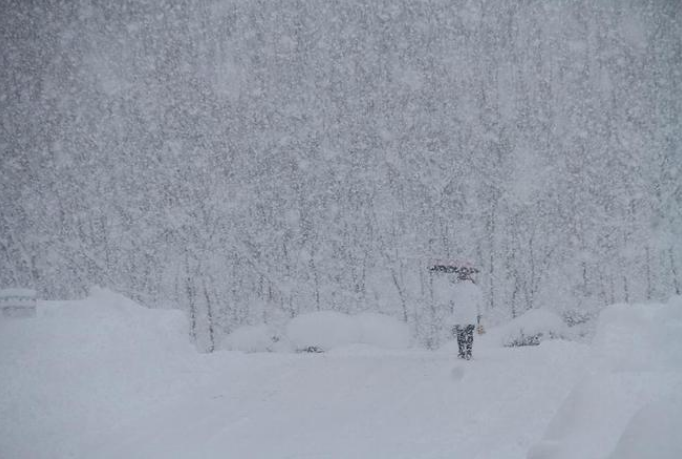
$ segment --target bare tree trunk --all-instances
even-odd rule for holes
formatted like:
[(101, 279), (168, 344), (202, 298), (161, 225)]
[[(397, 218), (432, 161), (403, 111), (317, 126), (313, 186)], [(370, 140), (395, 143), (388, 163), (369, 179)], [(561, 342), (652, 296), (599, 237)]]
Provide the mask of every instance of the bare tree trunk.
[(491, 310), (495, 308), (495, 257), (494, 236), (496, 229), (496, 203), (493, 201), (492, 210), (488, 224), (488, 232), (490, 256), (489, 263), (489, 278), (490, 300), (489, 302)]
[(628, 280), (625, 274), (623, 274), (623, 285), (624, 297), (624, 301), (625, 303), (629, 303), (630, 299), (629, 290)]
[(648, 245), (645, 249), (646, 259), (646, 282), (647, 280), (646, 296), (647, 300), (651, 300), (653, 296), (653, 291), (651, 271), (651, 265), (650, 248)]
[(518, 311), (516, 303), (517, 301), (519, 290), (519, 286), (518, 273), (516, 267), (516, 237), (514, 232), (512, 243), (511, 254), (511, 267), (513, 270), (513, 277), (514, 279), (513, 284), (513, 288), (511, 302), (511, 310), (512, 318), (516, 318), (518, 315)]
[(528, 290), (529, 292), (528, 298), (529, 302), (528, 309), (534, 309), (534, 302), (536, 291), (536, 265), (534, 249), (534, 231), (530, 234), (529, 245), (530, 269), (531, 270), (530, 277), (530, 286)]
[(680, 284), (680, 280), (678, 276), (678, 272), (672, 248), (669, 248), (668, 252), (669, 252), (670, 263), (673, 276), (673, 281), (675, 292), (678, 295), (682, 294), (682, 289)]
[(211, 353), (215, 350), (215, 340), (214, 325), (213, 308), (209, 293), (204, 279), (202, 279), (202, 285), (204, 293), (207, 309), (207, 315), (209, 338), (209, 345), (208, 352)]
[(518, 315), (518, 313), (516, 305), (516, 299), (518, 295), (518, 283), (515, 278), (514, 284), (514, 288), (512, 292), (511, 309), (512, 318), (516, 318)]
[(316, 267), (314, 259), (314, 254), (311, 254), (310, 261), (309, 263), (313, 274), (315, 290), (315, 294), (316, 310), (319, 311), (321, 310), (320, 301), (320, 293), (319, 278), (319, 274)]
[(189, 256), (186, 250), (185, 253), (185, 266), (186, 270), (185, 286), (187, 298), (188, 299), (190, 323), (190, 336), (193, 342), (196, 342), (197, 336), (197, 315), (194, 289), (192, 279), (190, 273)]
[(401, 302), (403, 314), (403, 321), (407, 323), (408, 319), (407, 305), (406, 303), (405, 294), (403, 290), (400, 285), (395, 269), (391, 268), (391, 272), (394, 284), (399, 294)]
[[(622, 273), (623, 285), (624, 299), (625, 303), (629, 303), (630, 299), (629, 286), (627, 275), (627, 271), (625, 268)], [(628, 239), (627, 234), (623, 231), (623, 247), (627, 248), (628, 244)], [(620, 269), (624, 269), (622, 265)]]
[(605, 282), (603, 272), (600, 270), (598, 270), (599, 274), (599, 279), (600, 295), (604, 304), (604, 306), (608, 305), (608, 294), (607, 294)]
[(186, 282), (186, 292), (189, 304), (190, 328), (190, 336), (194, 342), (197, 338), (197, 316), (196, 311), (195, 296), (191, 278), (187, 275)]

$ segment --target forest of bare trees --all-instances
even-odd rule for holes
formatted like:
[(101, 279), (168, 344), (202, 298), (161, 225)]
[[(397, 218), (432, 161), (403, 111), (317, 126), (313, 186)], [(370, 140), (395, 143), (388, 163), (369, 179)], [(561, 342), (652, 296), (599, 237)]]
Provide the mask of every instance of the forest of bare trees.
[(299, 313), (318, 310), (383, 312), (407, 321), (423, 343), (431, 346), (438, 342), (438, 311), (432, 307), (428, 263), (434, 259), (466, 259), (477, 265), (491, 320), (503, 320), (533, 308), (549, 308), (580, 319), (611, 303), (667, 298), (682, 291), (682, 5), (676, 0), (614, 1), (545, 1), (339, 0), (326, 2), (284, 1), (14, 1), (1, 2), (0, 20), (0, 287), (32, 287), (44, 298), (80, 298), (92, 285), (108, 286), (150, 306), (186, 309), (199, 347), (210, 351), (222, 335), (242, 324), (279, 323)]

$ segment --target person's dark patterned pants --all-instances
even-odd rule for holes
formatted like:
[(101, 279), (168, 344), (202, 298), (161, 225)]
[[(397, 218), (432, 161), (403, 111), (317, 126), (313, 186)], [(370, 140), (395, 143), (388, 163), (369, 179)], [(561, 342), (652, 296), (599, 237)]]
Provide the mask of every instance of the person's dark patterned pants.
[(473, 336), (475, 325), (471, 324), (465, 325), (455, 325), (455, 332), (457, 336), (457, 340), (459, 349), (459, 357), (469, 360), (472, 354)]

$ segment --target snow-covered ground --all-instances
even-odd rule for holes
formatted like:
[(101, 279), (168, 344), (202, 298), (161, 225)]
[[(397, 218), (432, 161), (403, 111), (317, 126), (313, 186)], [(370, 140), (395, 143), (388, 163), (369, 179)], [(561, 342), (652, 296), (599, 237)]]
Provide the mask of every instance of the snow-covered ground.
[[(183, 316), (175, 311), (149, 310), (111, 292), (100, 290), (84, 301), (38, 303), (38, 317), (0, 321), (0, 458), (505, 458), (680, 458), (682, 445), (679, 435), (682, 411), (682, 298), (665, 305), (619, 305), (606, 308), (592, 345), (552, 339), (533, 347), (507, 348), (499, 346), (499, 334), (493, 330), (475, 343), (473, 362), (457, 361), (452, 343), (437, 352), (403, 348), (404, 337), (395, 340), (397, 329), (379, 317), (354, 319), (364, 324), (361, 343), (336, 346), (321, 354), (217, 352), (211, 355), (198, 355), (187, 341)], [(381, 346), (383, 339), (368, 345), (371, 330), (381, 330), (401, 346)], [(296, 337), (310, 335), (301, 322), (290, 327)]]

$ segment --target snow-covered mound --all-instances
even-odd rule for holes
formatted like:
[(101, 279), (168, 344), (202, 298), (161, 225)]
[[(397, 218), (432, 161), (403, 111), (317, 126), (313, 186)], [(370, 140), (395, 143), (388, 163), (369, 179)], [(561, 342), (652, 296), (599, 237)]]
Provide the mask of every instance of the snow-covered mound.
[(236, 329), (222, 340), (219, 345), (219, 350), (239, 351), (248, 353), (263, 352), (288, 352), (299, 351), (322, 352), (342, 348), (348, 349), (352, 347), (365, 350), (373, 348), (388, 349), (405, 349), (410, 346), (411, 340), (409, 329), (403, 322), (386, 315), (374, 313), (362, 313), (354, 316), (332, 311), (322, 311), (300, 315), (289, 321), (283, 334), (264, 324), (243, 326)]
[(652, 304), (638, 305), (618, 304), (605, 309), (599, 317), (596, 334), (593, 343), (603, 364), (616, 371), (628, 371), (639, 370), (643, 371), (664, 370), (672, 368), (682, 369), (682, 297), (675, 297), (667, 304)]
[(289, 341), (286, 336), (282, 336), (269, 326), (264, 324), (243, 326), (236, 329), (224, 338), (220, 343), (218, 347), (219, 350), (237, 351), (248, 353), (269, 352), (291, 352), (294, 350), (292, 345)]
[(321, 311), (298, 316), (290, 321), (286, 328), (286, 334), (288, 339), (297, 350), (311, 350), (326, 351), (336, 348), (361, 344), (369, 345), (389, 349), (403, 349), (408, 347), (410, 343), (410, 335), (407, 325), (391, 317), (385, 315), (368, 313), (352, 316), (332, 311)]
[(528, 345), (537, 345), (546, 340), (551, 339), (563, 338), (567, 336), (567, 327), (560, 316), (554, 313), (545, 310), (537, 309), (529, 311), (522, 315), (501, 326), (490, 329), (484, 337), (484, 341), (486, 341), (490, 344), (499, 346), (512, 347)]
[(405, 349), (409, 347), (411, 343), (411, 338), (408, 326), (404, 323), (392, 317), (386, 315), (374, 313), (364, 313), (353, 316), (360, 327), (361, 343), (387, 349)]
[(637, 457), (666, 458), (681, 457), (682, 440), (669, 425), (680, 425), (679, 397), (674, 402), (662, 401), (682, 394), (682, 298), (677, 297), (666, 304), (616, 305), (606, 308), (600, 316), (593, 344), (594, 360), (586, 362), (586, 374), (571, 392), (547, 428), (543, 441), (530, 450), (529, 459), (564, 459), (594, 457)]
[(60, 450), (62, 435), (71, 434), (70, 445), (74, 446), (74, 439), (87, 439), (88, 435), (111, 426), (112, 422), (139, 414), (127, 403), (132, 400), (152, 402), (173, 392), (183, 382), (178, 377), (196, 357), (196, 352), (189, 342), (185, 315), (179, 311), (147, 309), (122, 296), (106, 290), (94, 289), (91, 296), (85, 300), (66, 302), (40, 302), (36, 319), (0, 322), (0, 457), (44, 457), (45, 451), (50, 451), (50, 457), (71, 457), (71, 450)]
[(297, 350), (312, 350), (327, 351), (336, 347), (358, 343), (361, 341), (361, 332), (356, 321), (348, 315), (332, 311), (321, 311), (312, 313), (300, 315), (291, 320), (287, 326), (287, 336)]
[(667, 459), (677, 459), (682, 458), (682, 442), (679, 437), (682, 430), (682, 392), (678, 390), (676, 395), (651, 402), (647, 404), (634, 415), (626, 427), (609, 459), (640, 459), (644, 458)]
[(218, 348), (224, 350), (250, 352), (269, 352), (273, 350), (273, 345), (275, 342), (273, 338), (274, 334), (266, 324), (257, 325), (243, 326), (238, 328), (224, 338), (221, 342)]
[(89, 297), (83, 300), (66, 302), (42, 302), (38, 312), (40, 320), (34, 325), (28, 323), (27, 327), (33, 331), (44, 326), (50, 329), (50, 333), (42, 335), (40, 342), (44, 343), (46, 339), (59, 340), (60, 345), (67, 344), (61, 340), (69, 336), (73, 339), (77, 338), (82, 343), (96, 346), (98, 352), (112, 352), (118, 354), (122, 351), (130, 351), (133, 359), (133, 354), (156, 353), (159, 357), (173, 355), (192, 354), (196, 352), (188, 339), (188, 326), (185, 314), (179, 310), (150, 309), (140, 305), (122, 295), (106, 289), (96, 287), (91, 290)]
[[(680, 458), (682, 371), (682, 298), (665, 305), (616, 305), (603, 311), (592, 346), (560, 339), (523, 347), (482, 346), (477, 335), (472, 362), (457, 361), (456, 351), (435, 353), (421, 349), (394, 350), (409, 345), (409, 335), (403, 322), (380, 315), (308, 314), (292, 320), (280, 341), (297, 340), (297, 346), (324, 346), (335, 351), (318, 358), (294, 354), (220, 352), (209, 355), (197, 353), (188, 341), (186, 317), (177, 311), (150, 310), (112, 292), (97, 289), (87, 300), (68, 302), (40, 302), (36, 319), (0, 321), (0, 458), (152, 458), (293, 457), (365, 458), (462, 457), (559, 459), (580, 458)], [(226, 344), (235, 348), (260, 349), (272, 340), (269, 328), (253, 327), (235, 331)]]

